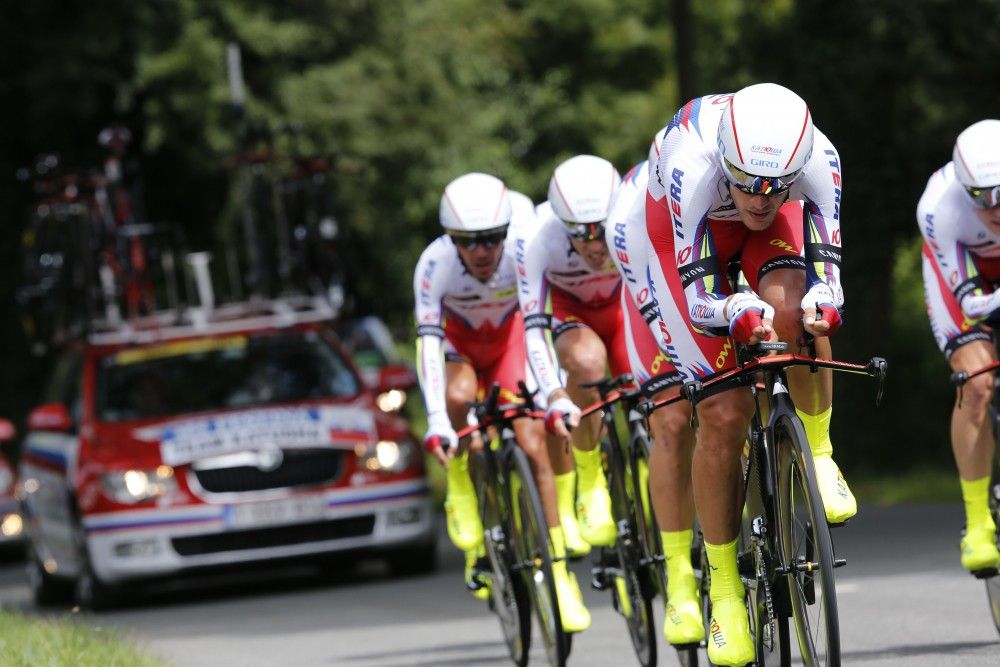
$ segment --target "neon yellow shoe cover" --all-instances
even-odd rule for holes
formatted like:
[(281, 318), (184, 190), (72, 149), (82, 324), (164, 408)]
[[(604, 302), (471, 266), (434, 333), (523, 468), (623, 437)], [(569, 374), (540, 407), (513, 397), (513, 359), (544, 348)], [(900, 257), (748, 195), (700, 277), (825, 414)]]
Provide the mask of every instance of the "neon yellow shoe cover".
[(553, 527), (549, 531), (551, 550), (553, 558), (553, 574), (563, 631), (572, 633), (584, 631), (590, 626), (591, 620), (590, 614), (583, 602), (582, 595), (575, 577), (566, 567), (564, 538), (560, 527)]
[(598, 447), (591, 451), (572, 450), (576, 461), (578, 488), (576, 510), (581, 536), (590, 544), (596, 546), (609, 546), (615, 543), (616, 529), (611, 516), (610, 503), (606, 480), (601, 463), (601, 453)]
[(570, 472), (553, 476), (556, 484), (557, 505), (560, 523), (562, 527), (567, 551), (570, 558), (577, 558), (585, 556), (591, 552), (591, 545), (582, 538), (576, 514), (576, 471)]
[(662, 531), (661, 535), (667, 571), (667, 595), (663, 633), (669, 643), (681, 645), (700, 642), (705, 636), (697, 585), (690, 557), (693, 530), (683, 531)]
[(467, 453), (450, 460), (447, 472), (447, 493), (444, 505), (448, 535), (452, 542), (462, 551), (474, 551), (483, 544), (483, 529), (479, 516), (478, 502), (468, 472)]
[(712, 616), (709, 623), (707, 643), (708, 658), (713, 664), (731, 667), (746, 665), (755, 659), (754, 643), (750, 635), (748, 617), (744, 599), (744, 589), (738, 573), (736, 558), (736, 539), (724, 545), (713, 545), (706, 542), (705, 547), (711, 569), (710, 597), (712, 601)]

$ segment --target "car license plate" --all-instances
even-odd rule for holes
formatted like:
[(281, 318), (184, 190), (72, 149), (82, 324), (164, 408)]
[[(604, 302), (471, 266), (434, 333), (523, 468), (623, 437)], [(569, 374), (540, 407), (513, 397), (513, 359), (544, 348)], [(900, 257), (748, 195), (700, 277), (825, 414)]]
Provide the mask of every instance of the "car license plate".
[(323, 497), (314, 496), (300, 496), (281, 500), (230, 505), (227, 515), (227, 524), (232, 527), (242, 527), (302, 522), (324, 518), (326, 506)]

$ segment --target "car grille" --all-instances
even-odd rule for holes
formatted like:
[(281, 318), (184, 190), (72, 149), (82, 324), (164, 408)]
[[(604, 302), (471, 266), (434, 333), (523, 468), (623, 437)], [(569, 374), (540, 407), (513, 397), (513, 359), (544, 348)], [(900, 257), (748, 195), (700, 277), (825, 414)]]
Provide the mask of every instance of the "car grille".
[(341, 472), (343, 461), (343, 452), (331, 449), (295, 450), (284, 450), (281, 464), (273, 470), (264, 470), (248, 465), (222, 468), (194, 469), (193, 472), (201, 488), (210, 493), (246, 492), (323, 484), (336, 480)]
[(362, 536), (371, 534), (374, 528), (375, 518), (374, 514), (327, 521), (256, 529), (233, 531), (216, 534), (172, 538), (172, 544), (177, 553), (182, 556), (194, 556), (213, 553), (293, 545)]

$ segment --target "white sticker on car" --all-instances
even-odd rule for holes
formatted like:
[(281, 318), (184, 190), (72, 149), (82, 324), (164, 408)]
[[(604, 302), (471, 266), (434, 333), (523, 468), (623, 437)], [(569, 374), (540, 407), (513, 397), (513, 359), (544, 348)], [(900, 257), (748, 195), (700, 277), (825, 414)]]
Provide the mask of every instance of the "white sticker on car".
[(325, 406), (313, 408), (271, 408), (175, 422), (157, 428), (155, 435), (148, 431), (142, 435), (159, 438), (162, 463), (173, 466), (191, 462), (206, 457), (276, 445), (283, 448), (308, 447), (336, 444), (347, 444), (372, 441), (375, 434), (374, 418), (371, 411), (353, 406)]

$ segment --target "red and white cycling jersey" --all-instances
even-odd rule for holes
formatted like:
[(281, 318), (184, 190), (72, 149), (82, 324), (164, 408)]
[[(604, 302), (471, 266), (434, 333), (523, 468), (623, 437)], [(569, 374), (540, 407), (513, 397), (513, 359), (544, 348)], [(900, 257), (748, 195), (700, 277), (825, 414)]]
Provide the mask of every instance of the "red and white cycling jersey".
[(991, 335), (979, 326), (979, 322), (992, 314), (982, 307), (985, 300), (967, 299), (965, 312), (960, 304), (967, 297), (983, 297), (1000, 279), (1000, 236), (989, 229), (977, 215), (973, 203), (956, 177), (953, 164), (949, 162), (931, 176), (917, 206), (917, 221), (925, 241), (923, 252), (923, 269), (926, 301), (934, 335), (940, 349), (948, 355), (961, 345), (976, 340), (991, 340)]
[[(531, 200), (520, 193), (510, 192), (513, 215), (497, 271), (485, 282), (479, 281), (467, 271), (450, 236), (443, 235), (431, 243), (421, 255), (414, 274), (415, 312), (417, 325), (418, 373), (428, 415), (446, 411), (444, 361), (445, 355), (461, 355), (480, 371), (493, 369), (519, 354), (524, 359), (523, 335), (512, 335), (512, 326), (520, 333), (522, 326), (518, 310), (517, 281), (515, 255), (515, 238), (530, 238), (538, 226)], [(518, 379), (527, 378), (525, 362), (512, 371)], [(516, 380), (513, 387), (503, 388), (516, 390)]]
[[(725, 301), (726, 267), (718, 264), (716, 242), (725, 228), (718, 223), (710, 227), (709, 221), (729, 221), (742, 227), (721, 166), (716, 131), (731, 94), (717, 94), (694, 99), (681, 108), (668, 125), (655, 170), (651, 171), (648, 182), (647, 225), (650, 239), (660, 263), (679, 273), (689, 319), (701, 333), (728, 337), (728, 325), (722, 307)], [(839, 156), (831, 142), (818, 129), (814, 129), (813, 151), (801, 174), (791, 185), (788, 201), (802, 200), (805, 208), (803, 217), (804, 255), (808, 289), (821, 282), (832, 290), (838, 308), (843, 304), (843, 292), (840, 281), (840, 207), (842, 187)], [(653, 280), (658, 292), (666, 292), (666, 284), (659, 284), (655, 274)]]
[[(649, 327), (657, 318), (659, 304), (652, 295), (648, 274), (644, 212), (646, 187), (650, 163), (643, 161), (632, 168), (626, 175), (617, 192), (608, 217), (606, 237), (611, 255), (623, 278), (625, 289), (621, 290), (621, 303), (630, 371), (643, 392), (650, 396), (682, 382), (684, 378), (657, 343)], [(661, 307), (677, 311), (677, 305), (668, 297)], [(664, 317), (665, 321), (677, 322), (684, 318), (676, 311), (671, 317)], [(639, 215), (631, 218), (636, 224), (629, 224), (631, 210), (638, 206)], [(665, 346), (675, 346), (672, 338), (667, 336)]]
[(561, 327), (583, 324), (595, 330), (609, 348), (613, 369), (626, 367), (624, 339), (612, 340), (615, 334), (621, 335), (619, 301), (622, 278), (610, 257), (605, 265), (594, 270), (574, 249), (564, 224), (555, 214), (547, 201), (536, 208), (539, 225), (534, 236), (518, 238), (516, 246), (518, 281), (518, 296), (525, 323), (528, 359), (542, 394), (546, 398), (554, 391), (563, 387), (550, 331), (558, 332)]

